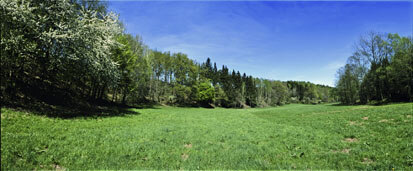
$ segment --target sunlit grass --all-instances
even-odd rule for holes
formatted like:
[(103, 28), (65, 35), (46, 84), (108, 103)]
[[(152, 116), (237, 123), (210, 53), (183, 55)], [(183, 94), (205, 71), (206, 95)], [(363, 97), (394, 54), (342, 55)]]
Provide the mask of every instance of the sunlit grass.
[(150, 109), (133, 109), (137, 114), (121, 116), (65, 119), (53, 118), (2, 108), (1, 113), (1, 170), (20, 169), (165, 169), (377, 169), (384, 170), (394, 168), (408, 170), (413, 168), (413, 148), (412, 103), (380, 106), (347, 106), (321, 105), (289, 105), (273, 108), (241, 109), (216, 109), (161, 107)]

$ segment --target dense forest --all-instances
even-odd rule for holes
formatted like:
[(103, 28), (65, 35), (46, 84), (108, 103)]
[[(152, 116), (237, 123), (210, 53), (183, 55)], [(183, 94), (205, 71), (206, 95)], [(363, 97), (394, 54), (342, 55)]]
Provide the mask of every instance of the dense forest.
[(34, 98), (55, 103), (69, 103), (81, 100), (92, 102), (97, 101), (110, 101), (123, 104), (158, 103), (162, 104), (192, 106), (252, 107), (261, 106), (273, 106), (291, 102), (313, 103), (330, 102), (335, 100), (331, 93), (333, 88), (326, 86), (294, 81), (283, 82), (257, 78), (229, 69), (225, 66), (219, 67), (208, 58), (206, 62), (199, 63), (191, 59), (184, 53), (177, 53), (163, 52), (151, 49), (145, 45), (140, 37), (127, 34), (114, 13), (107, 11), (105, 2), (92, 1), (2, 1), (1, 62), (1, 73), (2, 81), (1, 85), (2, 101), (9, 102), (21, 98)]
[(22, 1), (18, 0), (2, 0), (0, 4), (2, 11), (0, 15), (1, 21), (1, 95), (2, 104), (33, 100), (56, 104), (97, 103), (111, 103), (132, 105), (137, 104), (161, 104), (185, 106), (222, 107), (260, 107), (282, 105), (286, 103), (300, 103), (313, 104), (340, 101), (347, 104), (364, 103), (374, 100), (388, 100), (407, 101), (412, 99), (412, 51), (411, 38), (400, 37), (396, 34), (389, 34), (386, 38), (382, 35), (373, 35), (361, 41), (359, 48), (349, 60), (348, 64), (339, 71), (337, 88), (300, 81), (278, 81), (252, 77), (223, 65), (219, 66), (209, 58), (201, 63), (193, 60), (183, 53), (164, 52), (152, 49), (143, 43), (141, 37), (127, 34), (116, 14), (107, 10), (105, 2), (80, 0), (61, 1), (37, 0)]
[(356, 44), (354, 54), (349, 57), (345, 66), (339, 69), (337, 83), (336, 82), (337, 94), (341, 102), (345, 104), (367, 104), (365, 103), (377, 104), (391, 102), (413, 101), (413, 50), (412, 37), (402, 37), (397, 34), (384, 34), (371, 32), (360, 38)]

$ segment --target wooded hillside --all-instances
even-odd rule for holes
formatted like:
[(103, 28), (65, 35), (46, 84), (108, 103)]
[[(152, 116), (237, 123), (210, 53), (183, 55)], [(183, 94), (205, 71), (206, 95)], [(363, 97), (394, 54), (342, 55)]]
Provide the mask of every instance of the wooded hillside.
[(330, 102), (336, 99), (330, 94), (333, 88), (306, 82), (289, 81), (285, 82), (256, 78), (224, 66), (218, 66), (209, 59), (205, 62), (199, 63), (189, 58), (186, 54), (156, 51), (145, 45), (140, 37), (127, 34), (118, 19), (116, 14), (107, 11), (106, 4), (98, 1), (35, 1), (23, 1), (7, 0), (1, 2), (2, 13), (1, 36), (1, 53), (2, 101), (9, 103), (21, 99), (36, 99), (50, 103), (59, 104), (67, 104), (79, 102), (111, 101), (124, 104), (159, 103), (173, 105), (198, 106), (247, 107), (282, 105), (286, 103), (309, 103)]
[(382, 34), (372, 33), (361, 39), (353, 56), (349, 57), (348, 64), (338, 71), (337, 89), (327, 86), (298, 81), (279, 81), (257, 78), (233, 69), (229, 69), (226, 65), (219, 66), (209, 58), (204, 62), (195, 61), (183, 53), (164, 52), (152, 49), (144, 44), (140, 37), (126, 33), (116, 14), (108, 11), (105, 2), (78, 0), (65, 1), (13, 0), (0, 1), (2, 10), (1, 17), (1, 81), (2, 102), (9, 103), (19, 102), (23, 99), (35, 99), (42, 102), (57, 104), (71, 104), (91, 102), (112, 102), (120, 104), (151, 104), (155, 103), (184, 106), (225, 107), (253, 107), (282, 105), (286, 103), (298, 103), (315, 104), (323, 102), (334, 102), (338, 100), (346, 104), (365, 103), (373, 101), (411, 101), (413, 80), (412, 71), (413, 62), (411, 38), (401, 37), (396, 34)]

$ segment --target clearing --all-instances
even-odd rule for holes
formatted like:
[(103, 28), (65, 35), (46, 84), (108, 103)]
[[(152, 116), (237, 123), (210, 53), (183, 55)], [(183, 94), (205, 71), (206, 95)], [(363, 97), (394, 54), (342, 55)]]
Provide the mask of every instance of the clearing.
[(102, 117), (87, 117), (66, 119), (49, 117), (6, 108), (1, 108), (1, 170), (54, 169), (61, 170), (76, 169), (373, 169), (386, 170), (391, 169), (413, 170), (413, 148), (412, 103), (403, 103), (380, 106), (342, 106), (330, 104), (316, 105), (293, 104), (275, 108), (229, 109), (218, 108), (214, 109), (169, 107), (161, 106), (144, 109), (133, 109), (124, 116)]

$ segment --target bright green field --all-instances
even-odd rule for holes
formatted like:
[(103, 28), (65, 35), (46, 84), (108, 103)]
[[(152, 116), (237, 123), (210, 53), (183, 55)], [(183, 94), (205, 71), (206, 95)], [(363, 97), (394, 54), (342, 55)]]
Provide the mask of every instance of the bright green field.
[(380, 106), (345, 106), (323, 105), (300, 105), (296, 104), (273, 108), (243, 109), (216, 109), (161, 107), (150, 109), (133, 109), (137, 114), (123, 116), (95, 118), (58, 119), (1, 108), (1, 170), (42, 169), (174, 169), (348, 169), (413, 170), (413, 132), (412, 103)]

